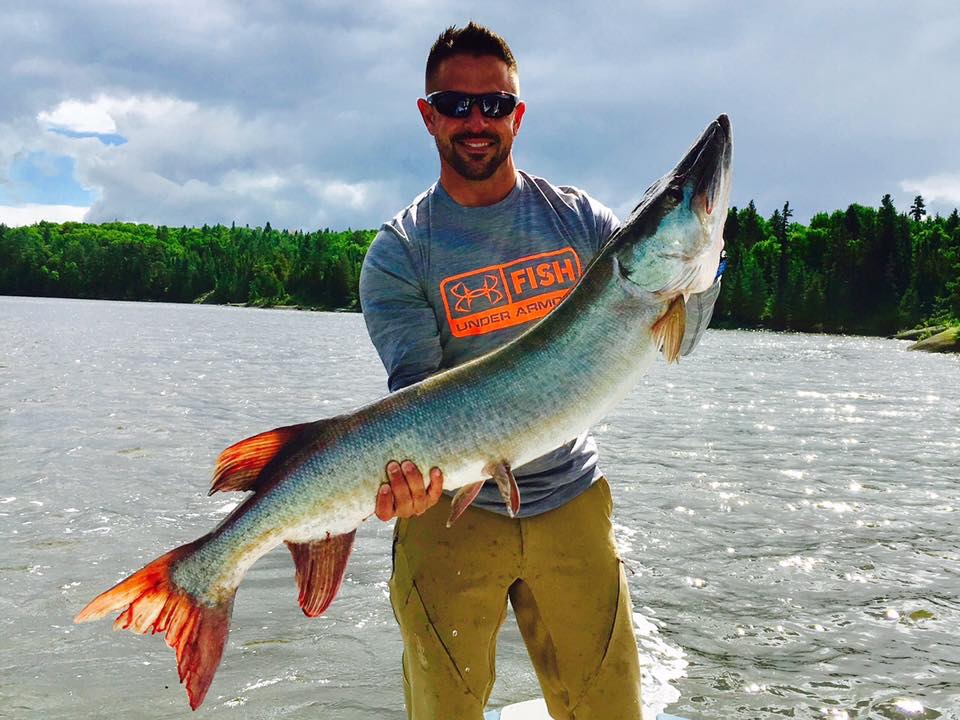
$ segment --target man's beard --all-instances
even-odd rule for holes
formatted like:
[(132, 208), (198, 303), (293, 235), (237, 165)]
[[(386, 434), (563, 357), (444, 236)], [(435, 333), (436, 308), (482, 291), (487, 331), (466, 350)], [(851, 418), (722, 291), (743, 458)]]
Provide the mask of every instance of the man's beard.
[[(486, 134), (465, 133), (450, 138), (449, 143), (441, 144), (440, 138), (434, 138), (440, 155), (463, 177), (472, 181), (482, 181), (491, 177), (506, 160), (509, 156), (510, 148), (504, 146), (496, 135)], [(495, 151), (492, 157), (481, 163), (464, 158), (457, 150), (459, 140), (479, 137), (491, 140), (494, 144)]]

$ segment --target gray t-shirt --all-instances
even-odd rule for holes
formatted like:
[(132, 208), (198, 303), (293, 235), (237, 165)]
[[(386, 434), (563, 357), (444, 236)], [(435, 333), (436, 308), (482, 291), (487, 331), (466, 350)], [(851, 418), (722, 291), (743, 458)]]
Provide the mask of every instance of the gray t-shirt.
[[(590, 261), (620, 224), (612, 211), (576, 188), (552, 185), (544, 180), (519, 171), (516, 186), (504, 200), (487, 207), (461, 207), (436, 183), (381, 229), (366, 255), (360, 279), (360, 299), (368, 331), (386, 369), (390, 391), (413, 384), (436, 372), (453, 367), (507, 343), (545, 315), (571, 290)], [(520, 516), (526, 517), (549, 511), (576, 497), (600, 477), (595, 439), (587, 433), (514, 471), (521, 493)], [(688, 332), (684, 339), (684, 353), (690, 350), (706, 327), (719, 288), (715, 286), (688, 304)], [(473, 506), (505, 514), (506, 510), (495, 483), (487, 482)]]

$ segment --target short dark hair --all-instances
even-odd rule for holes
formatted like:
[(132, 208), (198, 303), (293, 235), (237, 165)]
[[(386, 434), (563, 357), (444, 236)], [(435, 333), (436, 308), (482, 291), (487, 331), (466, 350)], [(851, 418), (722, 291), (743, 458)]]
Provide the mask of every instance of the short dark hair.
[(472, 21), (462, 28), (450, 26), (441, 34), (431, 48), (427, 59), (425, 77), (426, 87), (429, 91), (436, 77), (440, 65), (444, 60), (457, 55), (492, 56), (504, 62), (515, 77), (518, 73), (517, 62), (506, 41), (499, 35), (485, 27)]

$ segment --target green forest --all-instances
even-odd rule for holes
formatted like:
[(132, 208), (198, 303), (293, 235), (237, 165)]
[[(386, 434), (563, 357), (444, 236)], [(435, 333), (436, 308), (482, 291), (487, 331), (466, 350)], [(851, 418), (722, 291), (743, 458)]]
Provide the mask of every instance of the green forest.
[(783, 330), (882, 335), (927, 324), (956, 323), (960, 316), (960, 218), (956, 209), (947, 217), (927, 215), (923, 198), (918, 195), (907, 213), (897, 212), (890, 195), (884, 196), (878, 209), (853, 204), (844, 211), (816, 214), (807, 226), (790, 222), (792, 212), (788, 202), (768, 219), (760, 218), (752, 201), (744, 210), (730, 209), (724, 233), (729, 262), (715, 316), (720, 327), (761, 327)]
[(375, 233), (361, 230), (303, 232), (272, 229), (269, 222), (263, 228), (213, 226), (172, 228), (117, 222), (98, 225), (70, 222), (59, 224), (42, 222), (32, 226), (11, 228), (0, 225), (0, 294), (145, 301), (231, 303), (259, 305), (297, 305), (327, 309), (357, 309), (359, 272), (363, 257)]
[[(714, 321), (715, 326), (884, 335), (925, 324), (956, 323), (960, 317), (960, 220), (956, 209), (947, 217), (927, 215), (922, 197), (917, 197), (907, 212), (898, 212), (888, 194), (876, 209), (859, 205), (813, 216), (808, 226), (793, 222), (789, 202), (767, 219), (759, 215), (752, 202), (744, 209), (730, 208), (724, 232), (729, 261)], [(219, 225), (191, 229), (126, 223), (42, 223), (14, 229), (0, 224), (0, 294), (151, 301), (293, 305), (331, 309), (358, 309), (358, 273), (365, 253), (376, 232), (368, 230), (305, 232)]]

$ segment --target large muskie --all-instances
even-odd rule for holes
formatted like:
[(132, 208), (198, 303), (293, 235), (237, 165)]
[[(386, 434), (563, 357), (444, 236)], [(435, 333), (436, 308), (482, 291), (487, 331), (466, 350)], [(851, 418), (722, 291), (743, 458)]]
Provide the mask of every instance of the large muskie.
[(711, 286), (718, 266), (729, 193), (732, 146), (729, 119), (723, 114), (710, 124), (676, 167), (650, 187), (629, 218), (594, 259), (576, 287), (551, 314), (510, 343), (482, 357), (414, 384), (349, 414), (261, 433), (227, 448), (218, 459), (211, 491), (253, 491), (248, 497), (209, 534), (166, 553), (89, 603), (75, 618), (80, 623), (120, 610), (113, 627), (141, 633), (162, 631), (176, 654), (180, 678), (194, 710), (203, 701), (223, 652), (236, 589), (253, 562), (284, 541), (295, 561), (300, 606), (309, 617), (326, 610), (340, 587), (357, 526), (372, 513), (387, 461), (407, 457), (422, 468), (441, 467), (446, 489), (458, 489), (452, 505), (451, 521), (471, 503), (486, 477), (496, 480), (511, 511), (519, 507), (519, 492), (510, 469), (534, 459), (587, 430), (628, 393), (661, 350), (669, 361), (677, 358), (684, 331), (684, 298)]

